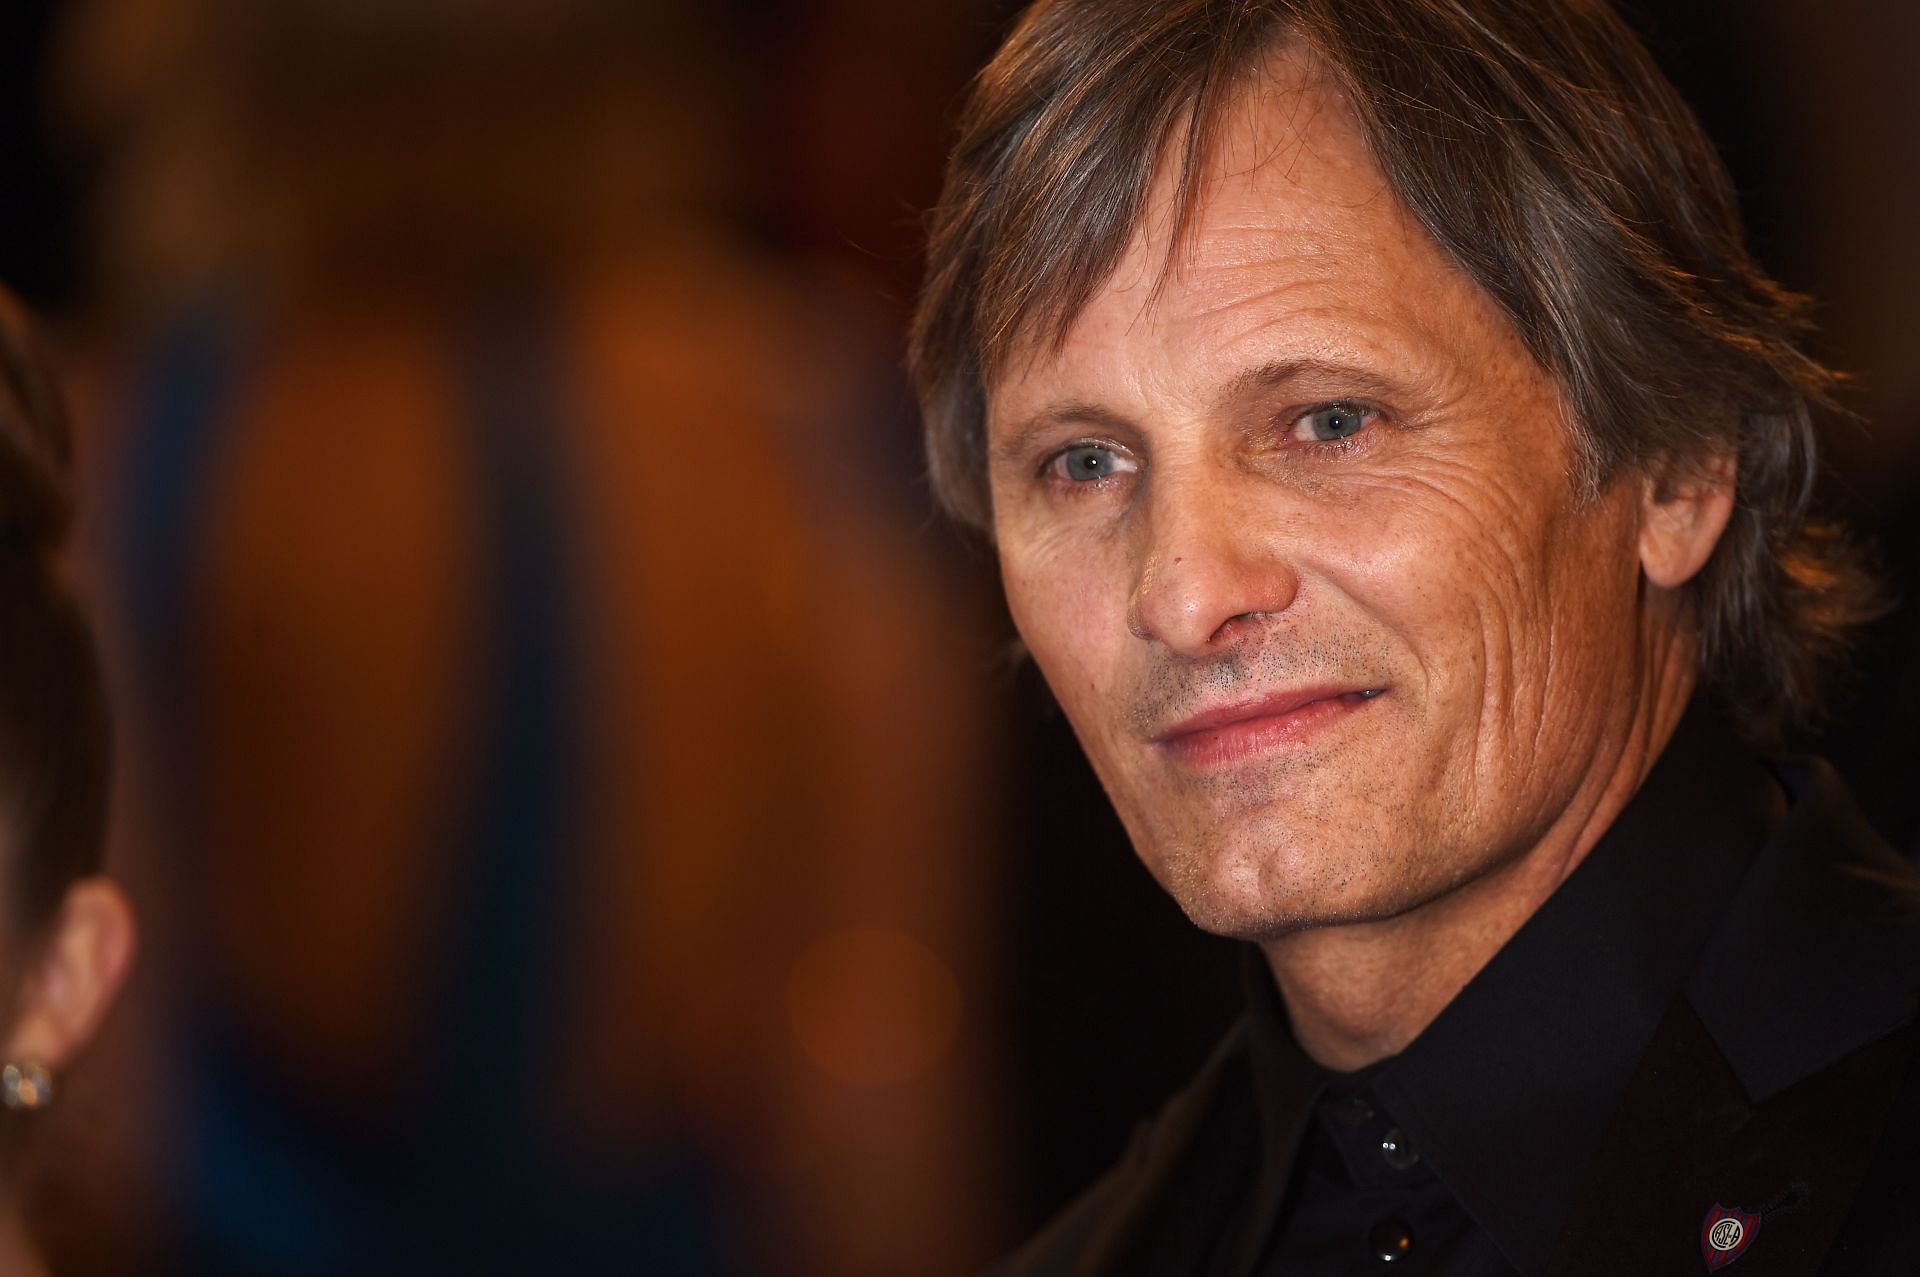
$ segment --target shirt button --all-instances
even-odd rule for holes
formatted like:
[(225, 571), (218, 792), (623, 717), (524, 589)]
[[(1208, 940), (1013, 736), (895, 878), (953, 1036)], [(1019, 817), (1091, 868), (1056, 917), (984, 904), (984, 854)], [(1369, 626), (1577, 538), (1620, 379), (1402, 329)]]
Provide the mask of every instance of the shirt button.
[(1410, 1254), (1414, 1243), (1413, 1233), (1408, 1225), (1397, 1218), (1390, 1217), (1375, 1224), (1368, 1232), (1367, 1245), (1382, 1263), (1391, 1263), (1404, 1258)]
[(1407, 1170), (1419, 1161), (1419, 1154), (1409, 1147), (1403, 1134), (1398, 1127), (1389, 1130), (1382, 1139), (1380, 1147), (1382, 1156), (1386, 1163), (1395, 1170)]

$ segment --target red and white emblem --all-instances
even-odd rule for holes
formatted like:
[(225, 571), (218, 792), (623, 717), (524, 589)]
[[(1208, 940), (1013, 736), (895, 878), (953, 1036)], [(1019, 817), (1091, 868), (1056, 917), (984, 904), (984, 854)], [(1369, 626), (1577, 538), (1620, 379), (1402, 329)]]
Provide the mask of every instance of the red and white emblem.
[(1752, 1242), (1761, 1223), (1761, 1215), (1715, 1203), (1707, 1213), (1703, 1221), (1701, 1232), (1702, 1257), (1708, 1272), (1714, 1272), (1738, 1259)]

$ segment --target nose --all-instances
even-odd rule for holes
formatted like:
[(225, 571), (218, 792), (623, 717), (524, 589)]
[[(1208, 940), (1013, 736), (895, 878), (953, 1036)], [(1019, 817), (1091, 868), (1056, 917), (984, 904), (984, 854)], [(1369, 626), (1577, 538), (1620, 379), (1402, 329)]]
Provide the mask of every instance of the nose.
[(1142, 526), (1137, 529), (1139, 552), (1128, 617), (1131, 633), (1182, 655), (1205, 656), (1232, 644), (1237, 629), (1252, 618), (1281, 613), (1294, 604), (1300, 580), (1286, 550), (1287, 536), (1279, 522), (1285, 514), (1244, 499), (1239, 476), (1174, 475), (1162, 470), (1144, 505)]

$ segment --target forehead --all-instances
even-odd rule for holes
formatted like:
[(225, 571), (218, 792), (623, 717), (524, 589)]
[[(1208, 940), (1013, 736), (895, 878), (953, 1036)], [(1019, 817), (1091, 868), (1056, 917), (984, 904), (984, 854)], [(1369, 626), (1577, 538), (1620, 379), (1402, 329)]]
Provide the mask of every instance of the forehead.
[(1136, 229), (1118, 264), (1055, 346), (1043, 333), (1027, 335), (1006, 370), (988, 386), (990, 432), (1037, 397), (1055, 392), (1091, 393), (1090, 381), (1112, 386), (1115, 355), (1131, 360), (1140, 376), (1170, 378), (1177, 362), (1188, 378), (1235, 376), (1248, 353), (1240, 348), (1253, 335), (1285, 348), (1271, 354), (1310, 361), (1371, 363), (1389, 356), (1401, 364), (1442, 363), (1464, 334), (1491, 343), (1537, 372), (1510, 325), (1481, 289), (1438, 248), (1392, 190), (1343, 94), (1314, 53), (1295, 40), (1273, 50), (1224, 106), (1196, 180), (1196, 198), (1180, 239), (1179, 128), (1162, 158)]

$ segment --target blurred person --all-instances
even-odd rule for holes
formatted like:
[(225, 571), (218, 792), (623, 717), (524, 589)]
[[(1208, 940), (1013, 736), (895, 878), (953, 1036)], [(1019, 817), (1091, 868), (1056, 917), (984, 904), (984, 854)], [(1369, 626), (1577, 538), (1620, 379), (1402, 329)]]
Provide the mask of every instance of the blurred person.
[(837, 299), (758, 247), (747, 229), (752, 88), (718, 24), (691, 8), (586, 0), (477, 4), (103, 0), (75, 12), (67, 93), (102, 154), (103, 370), (92, 402), (118, 655), (136, 692), (130, 846), (194, 906), (192, 927), (155, 936), (172, 1004), (149, 1174), (167, 1186), (176, 1264), (195, 1273), (603, 1271), (861, 1273), (965, 1271), (992, 1237), (984, 1092), (982, 800), (956, 811), (952, 793), (985, 794), (971, 628), (916, 529), (875, 414), (897, 383)]
[(1911, 1273), (1920, 1263), (1911, 1142), (1920, 1131), (1920, 872), (1871, 831), (1831, 767), (1775, 754), (1787, 730), (1817, 718), (1852, 631), (1885, 604), (1849, 537), (1810, 510), (1819, 430), (1837, 419), (1835, 375), (1805, 354), (1804, 303), (1769, 280), (1745, 248), (1732, 189), (1702, 129), (1611, 6), (1592, 0), (1040, 0), (975, 82), (938, 210), (912, 351), (937, 489), (953, 513), (993, 538), (1012, 615), (1150, 872), (1200, 928), (1245, 942), (1246, 1015), (1114, 1169), (1001, 1270), (1011, 1274), (1332, 1272), (1391, 1265), (1442, 1273)]
[(34, 1234), (44, 1222), (33, 1208), (36, 1160), (30, 1153), (32, 1130), (55, 1100), (61, 1075), (87, 1047), (121, 986), (135, 950), (133, 913), (120, 889), (101, 873), (109, 787), (109, 718), (93, 636), (56, 562), (73, 518), (70, 440), (59, 396), (22, 312), (10, 296), (0, 292), (0, 828), (4, 828), (4, 907), (0, 909), (6, 1013), (0, 1028), (0, 1273), (21, 1277), (46, 1272)]

